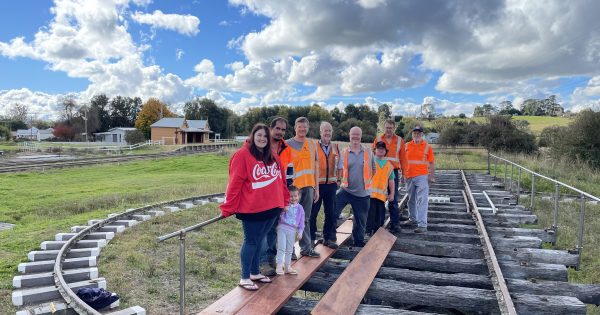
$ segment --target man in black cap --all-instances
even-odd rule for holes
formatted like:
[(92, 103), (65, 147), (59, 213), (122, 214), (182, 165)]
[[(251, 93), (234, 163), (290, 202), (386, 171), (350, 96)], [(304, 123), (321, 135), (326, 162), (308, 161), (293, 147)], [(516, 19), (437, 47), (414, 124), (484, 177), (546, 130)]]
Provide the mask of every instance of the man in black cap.
[(406, 144), (406, 155), (407, 167), (405, 176), (407, 181), (407, 189), (409, 198), (408, 205), (410, 219), (401, 223), (405, 226), (416, 225), (415, 233), (422, 233), (427, 232), (427, 216), (428, 204), (429, 184), (435, 182), (435, 173), (434, 156), (432, 148), (428, 143), (423, 140), (423, 127), (420, 123), (413, 128), (412, 135), (413, 140)]

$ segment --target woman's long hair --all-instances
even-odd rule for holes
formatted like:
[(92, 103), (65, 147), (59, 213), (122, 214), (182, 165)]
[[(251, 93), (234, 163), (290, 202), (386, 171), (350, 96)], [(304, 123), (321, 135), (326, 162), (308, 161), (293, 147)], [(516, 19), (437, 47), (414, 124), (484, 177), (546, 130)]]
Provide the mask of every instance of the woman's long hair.
[[(276, 161), (271, 149), (271, 141), (270, 130), (266, 125), (261, 123), (254, 124), (254, 126), (250, 134), (249, 139), (250, 143), (250, 147), (249, 151), (257, 160), (262, 161), (265, 165), (269, 165)], [(254, 139), (255, 133), (261, 129), (265, 131), (267, 139), (267, 145), (263, 148), (262, 153), (255, 144)]]

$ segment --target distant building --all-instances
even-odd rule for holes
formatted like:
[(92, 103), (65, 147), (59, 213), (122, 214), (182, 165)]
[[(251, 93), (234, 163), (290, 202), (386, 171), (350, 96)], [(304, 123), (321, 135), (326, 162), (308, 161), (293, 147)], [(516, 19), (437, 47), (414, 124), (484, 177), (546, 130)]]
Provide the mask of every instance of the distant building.
[(429, 143), (434, 144), (439, 143), (439, 133), (429, 133), (425, 135), (425, 140)]
[(39, 129), (35, 127), (33, 127), (29, 129), (18, 129), (15, 135), (15, 138), (20, 139), (26, 139), (34, 141), (39, 141), (54, 138), (53, 131), (55, 131), (51, 128), (45, 129)]
[(187, 120), (184, 118), (162, 118), (162, 119), (151, 125), (151, 141), (163, 141), (165, 145), (174, 144), (180, 144), (203, 143), (209, 142), (210, 127), (207, 120)]
[(136, 130), (136, 128), (130, 127), (116, 127), (104, 132), (94, 133), (95, 138), (97, 142), (102, 142), (119, 145), (127, 144), (126, 137), (126, 133)]

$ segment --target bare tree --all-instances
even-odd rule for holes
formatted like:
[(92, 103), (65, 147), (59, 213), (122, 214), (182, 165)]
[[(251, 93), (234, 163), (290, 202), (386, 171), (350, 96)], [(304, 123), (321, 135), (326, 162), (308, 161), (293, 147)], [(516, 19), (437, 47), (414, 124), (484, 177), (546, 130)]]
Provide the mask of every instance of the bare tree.
[(71, 97), (66, 97), (62, 99), (63, 111), (64, 109), (63, 116), (64, 120), (68, 123), (70, 123), (74, 116), (74, 112), (76, 107), (76, 103), (74, 99)]
[(19, 103), (15, 103), (12, 107), (9, 108), (8, 113), (8, 117), (12, 120), (24, 122), (28, 122), (27, 121), (29, 117), (29, 108), (27, 105)]

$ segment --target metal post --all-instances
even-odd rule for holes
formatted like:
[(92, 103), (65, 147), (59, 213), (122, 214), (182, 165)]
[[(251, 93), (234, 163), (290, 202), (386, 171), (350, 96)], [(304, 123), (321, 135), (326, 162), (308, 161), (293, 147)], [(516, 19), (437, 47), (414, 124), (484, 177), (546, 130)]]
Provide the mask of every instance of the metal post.
[(494, 180), (498, 179), (497, 178), (496, 176), (497, 172), (497, 161), (499, 160), (495, 159), (494, 160)]
[(519, 166), (518, 172), (518, 176), (517, 191), (516, 200), (517, 204), (519, 203), (520, 193), (520, 187), (521, 173), (521, 169)]
[(514, 174), (513, 176), (514, 170), (514, 164), (511, 163), (511, 170), (510, 183), (510, 187), (509, 192), (511, 193), (513, 192), (512, 188), (513, 190), (513, 182), (514, 182), (513, 178)]
[(488, 149), (487, 154), (487, 163), (488, 169), (487, 174), (490, 175), (491, 173), (490, 156), (490, 152)]
[(531, 196), (531, 203), (530, 210), (533, 211), (534, 209), (535, 191), (535, 175), (533, 173), (531, 174), (532, 178)]
[(186, 235), (185, 232), (182, 232), (179, 237), (180, 241), (180, 297), (180, 301), (179, 314), (184, 315), (185, 309), (185, 239)]
[(557, 182), (555, 185), (554, 208), (553, 219), (553, 223), (552, 227), (555, 231), (556, 232), (558, 226), (557, 225), (558, 218), (559, 204), (560, 185)]
[(507, 173), (507, 163), (505, 160), (504, 165), (505, 163), (504, 178), (504, 186), (506, 189)]
[(581, 198), (581, 204), (579, 222), (578, 231), (578, 235), (576, 248), (578, 255), (578, 261), (577, 268), (575, 269), (579, 270), (580, 265), (583, 246), (584, 227), (585, 211), (585, 197), (582, 193)]

